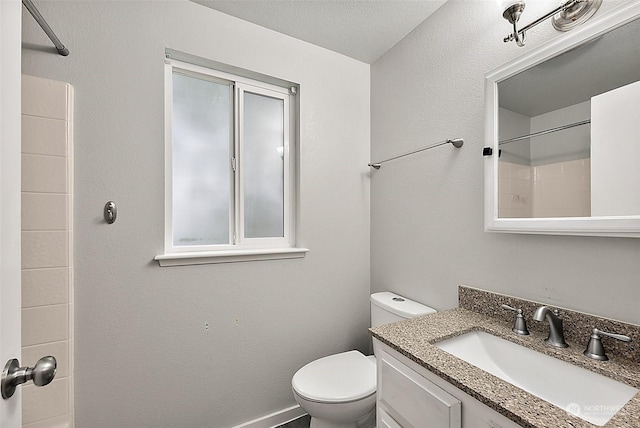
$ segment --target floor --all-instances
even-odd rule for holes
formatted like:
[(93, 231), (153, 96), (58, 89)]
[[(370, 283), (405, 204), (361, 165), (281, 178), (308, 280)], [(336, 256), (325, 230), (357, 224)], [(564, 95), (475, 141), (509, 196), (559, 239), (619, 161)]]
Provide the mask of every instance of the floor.
[(276, 428), (309, 428), (310, 426), (310, 418), (309, 414), (299, 418), (295, 420), (285, 424), (278, 427)]

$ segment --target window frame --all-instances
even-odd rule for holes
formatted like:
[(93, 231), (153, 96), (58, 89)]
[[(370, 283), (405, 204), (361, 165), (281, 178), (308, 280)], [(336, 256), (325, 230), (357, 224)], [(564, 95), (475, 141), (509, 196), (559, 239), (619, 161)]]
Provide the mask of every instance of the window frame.
[[(234, 103), (237, 108), (236, 112), (237, 116), (235, 136), (235, 151), (237, 160), (236, 203), (236, 215), (235, 228), (239, 236), (236, 241), (240, 241), (239, 245), (257, 248), (273, 247), (277, 248), (292, 246), (291, 238), (292, 232), (290, 225), (291, 215), (291, 199), (292, 191), (290, 182), (291, 178), (291, 146), (290, 142), (292, 133), (290, 111), (290, 95), (288, 89), (284, 95), (281, 91), (275, 91), (261, 87), (238, 82), (235, 87), (235, 94)], [(288, 131), (284, 133), (283, 148), (283, 237), (259, 238), (246, 238), (245, 233), (244, 177), (242, 173), (244, 166), (244, 145), (240, 143), (244, 138), (244, 130), (240, 125), (244, 123), (244, 93), (249, 93), (283, 100), (283, 128)]]
[[(154, 257), (163, 266), (227, 262), (232, 261), (257, 260), (304, 257), (308, 249), (295, 247), (296, 218), (297, 202), (296, 194), (297, 102), (297, 86), (288, 88), (191, 63), (167, 58), (164, 65), (165, 137), (165, 207), (164, 254)], [(230, 211), (229, 244), (177, 246), (173, 242), (173, 72), (218, 83), (229, 84), (231, 89), (231, 121), (230, 152), (232, 157), (229, 161), (235, 165), (230, 168)], [(283, 100), (284, 115), (283, 222), (283, 237), (267, 238), (244, 238), (244, 208), (243, 145), (244, 97), (246, 93), (254, 94)]]

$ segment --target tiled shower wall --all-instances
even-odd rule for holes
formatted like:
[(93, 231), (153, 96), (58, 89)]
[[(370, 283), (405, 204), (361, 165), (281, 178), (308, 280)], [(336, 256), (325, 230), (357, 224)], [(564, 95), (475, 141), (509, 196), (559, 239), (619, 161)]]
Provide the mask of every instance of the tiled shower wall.
[(591, 210), (590, 181), (590, 159), (586, 158), (543, 165), (531, 166), (503, 161), (499, 161), (499, 216), (503, 218), (544, 217), (590, 216)]
[(499, 217), (504, 218), (528, 218), (533, 216), (533, 202), (532, 198), (533, 194), (533, 167), (516, 163), (508, 162), (500, 160), (499, 163), (498, 178), (499, 198)]
[(586, 158), (532, 167), (534, 183), (533, 188), (533, 217), (587, 217), (591, 215), (591, 198), (590, 159)]
[(37, 387), (31, 383), (22, 386), (23, 400), (23, 428), (51, 428), (73, 427), (73, 322), (72, 209), (73, 168), (72, 159), (72, 123), (73, 89), (69, 84), (23, 75), (22, 82), (22, 357), (21, 364), (32, 367), (42, 356), (53, 355), (58, 361), (57, 374), (52, 383), (44, 387)]

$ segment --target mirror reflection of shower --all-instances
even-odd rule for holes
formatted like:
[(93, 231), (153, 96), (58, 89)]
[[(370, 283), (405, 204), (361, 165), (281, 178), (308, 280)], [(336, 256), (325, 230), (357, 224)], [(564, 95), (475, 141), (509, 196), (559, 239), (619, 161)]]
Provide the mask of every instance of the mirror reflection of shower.
[(498, 205), (500, 218), (530, 218), (640, 215), (640, 195), (636, 184), (640, 178), (640, 145), (629, 144), (628, 135), (638, 135), (640, 131), (640, 118), (633, 119), (633, 111), (640, 112), (640, 20), (636, 20), (498, 83), (499, 103), (499, 143), (501, 153), (498, 164)]

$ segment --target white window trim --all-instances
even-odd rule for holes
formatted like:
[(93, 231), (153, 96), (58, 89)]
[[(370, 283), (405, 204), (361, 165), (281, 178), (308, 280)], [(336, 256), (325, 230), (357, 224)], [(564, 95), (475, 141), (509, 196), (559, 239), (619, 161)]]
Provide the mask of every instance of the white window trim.
[(228, 250), (193, 252), (187, 252), (157, 255), (154, 259), (158, 261), (160, 266), (164, 267), (206, 264), (210, 264), (249, 261), (273, 260), (299, 258), (303, 258), (309, 250), (306, 248), (291, 247), (287, 248), (259, 249)]
[[(297, 258), (304, 257), (309, 249), (295, 247), (295, 225), (296, 187), (294, 165), (290, 160), (296, 156), (294, 143), (288, 139), (283, 143), (286, 152), (284, 170), (284, 219), (285, 229), (283, 238), (245, 238), (240, 246), (232, 238), (229, 245), (195, 246), (174, 246), (172, 232), (173, 213), (172, 180), (173, 169), (172, 160), (172, 107), (173, 103), (172, 82), (174, 67), (189, 74), (193, 73), (217, 80), (221, 79), (230, 82), (235, 82), (233, 95), (235, 115), (242, 115), (242, 94), (246, 92), (280, 98), (284, 101), (285, 111), (285, 129), (290, 129), (289, 135), (292, 139), (296, 132), (293, 128), (295, 109), (289, 104), (289, 89), (267, 83), (257, 81), (204, 67), (167, 58), (165, 62), (165, 229), (165, 252), (153, 258), (158, 261), (160, 266), (181, 266), (186, 265)], [(241, 170), (242, 166), (241, 160), (237, 165), (232, 182), (238, 184), (232, 186), (232, 198), (235, 193), (235, 206), (230, 208), (235, 211), (235, 226), (229, 230), (232, 236), (235, 229), (244, 234), (243, 207)], [(233, 141), (235, 157), (241, 159), (239, 140), (241, 131), (238, 126), (239, 121), (235, 121)]]

